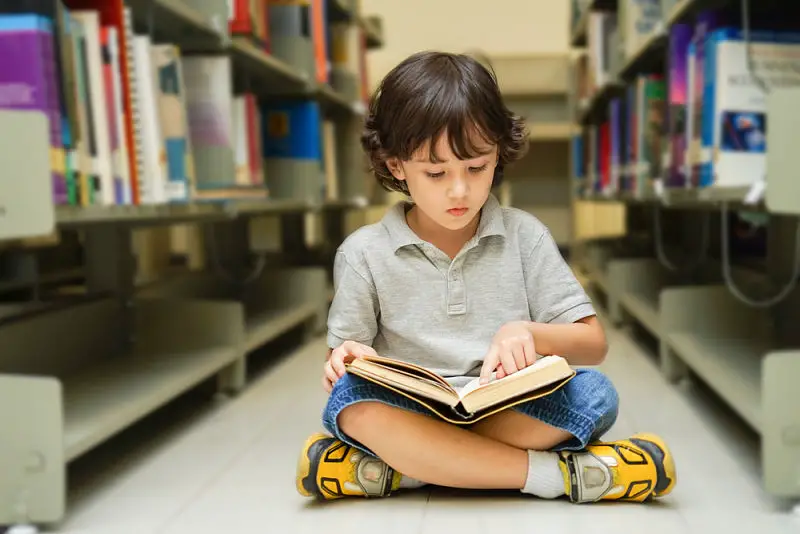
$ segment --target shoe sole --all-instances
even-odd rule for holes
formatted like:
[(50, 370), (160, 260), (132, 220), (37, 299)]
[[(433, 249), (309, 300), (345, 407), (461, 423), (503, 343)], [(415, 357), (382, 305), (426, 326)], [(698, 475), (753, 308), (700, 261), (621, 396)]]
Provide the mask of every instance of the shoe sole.
[[(302, 452), (298, 460), (296, 480), (296, 488), (299, 494), (304, 497), (320, 497), (318, 493), (312, 492), (307, 489), (309, 487), (316, 487), (316, 480), (309, 480), (310, 476), (316, 478), (316, 469), (312, 470), (312, 459), (309, 454), (311, 449), (315, 443), (324, 440), (331, 440), (330, 436), (320, 433), (316, 433), (308, 438), (305, 442), (302, 448)], [(306, 484), (307, 480), (311, 484)]]
[[(654, 497), (661, 497), (671, 493), (677, 481), (675, 464), (672, 454), (663, 439), (656, 435), (647, 433), (640, 433), (631, 437), (630, 441), (641, 447), (651, 455), (656, 463), (659, 477), (656, 489), (654, 492)], [(658, 456), (655, 456), (650, 450), (651, 446), (657, 448)], [(665, 483), (664, 487), (658, 487)]]

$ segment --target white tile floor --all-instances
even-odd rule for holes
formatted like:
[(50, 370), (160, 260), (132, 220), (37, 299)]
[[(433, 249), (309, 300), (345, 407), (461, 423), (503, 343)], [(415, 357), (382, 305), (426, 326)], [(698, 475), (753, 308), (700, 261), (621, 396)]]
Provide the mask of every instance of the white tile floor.
[[(319, 417), (325, 398), (319, 384), (320, 362), (325, 349), (322, 340), (313, 341), (272, 368), (236, 399), (203, 407), (183, 417), (181, 426), (174, 423), (174, 412), (166, 430), (153, 423), (133, 436), (134, 447), (117, 444), (99, 450), (78, 466), (72, 480), (69, 517), (56, 532), (75, 534), (219, 534), (338, 532), (428, 533), (455, 532), (469, 534), (494, 530), (505, 533), (559, 532), (574, 528), (595, 534), (637, 531), (672, 533), (734, 532), (767, 534), (800, 532), (800, 517), (787, 512), (789, 503), (776, 502), (761, 491), (757, 475), (758, 459), (755, 439), (696, 387), (672, 388), (658, 375), (651, 357), (619, 332), (610, 331), (611, 352), (603, 368), (619, 388), (622, 404), (619, 421), (607, 437), (622, 437), (641, 430), (659, 432), (672, 445), (681, 478), (672, 496), (654, 505), (609, 504), (578, 506), (565, 502), (548, 502), (511, 494), (493, 495), (424, 490), (381, 500), (352, 500), (320, 505), (302, 499), (294, 491), (294, 470), (299, 446), (308, 434), (319, 429)], [(279, 408), (281, 402), (290, 402), (291, 408)]]

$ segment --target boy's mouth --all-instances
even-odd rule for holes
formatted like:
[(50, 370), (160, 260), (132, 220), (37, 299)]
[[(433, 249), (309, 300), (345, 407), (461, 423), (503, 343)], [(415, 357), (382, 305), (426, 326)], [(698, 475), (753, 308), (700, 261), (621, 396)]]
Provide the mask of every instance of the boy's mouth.
[(468, 208), (453, 208), (448, 210), (448, 213), (454, 216), (461, 216), (465, 214), (468, 210)]

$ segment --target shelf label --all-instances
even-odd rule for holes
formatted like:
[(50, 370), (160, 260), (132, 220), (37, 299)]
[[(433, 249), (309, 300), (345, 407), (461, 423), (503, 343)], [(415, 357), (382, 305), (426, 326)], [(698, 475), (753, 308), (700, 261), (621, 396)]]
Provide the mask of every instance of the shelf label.
[(764, 197), (766, 189), (766, 180), (762, 178), (754, 183), (752, 185), (745, 196), (744, 200), (744, 204), (752, 205), (761, 202)]
[(55, 228), (55, 193), (66, 196), (66, 186), (61, 168), (61, 177), (55, 177), (51, 162), (49, 122), (43, 113), (35, 111), (0, 110), (0, 205), (0, 240), (11, 240), (50, 235)]

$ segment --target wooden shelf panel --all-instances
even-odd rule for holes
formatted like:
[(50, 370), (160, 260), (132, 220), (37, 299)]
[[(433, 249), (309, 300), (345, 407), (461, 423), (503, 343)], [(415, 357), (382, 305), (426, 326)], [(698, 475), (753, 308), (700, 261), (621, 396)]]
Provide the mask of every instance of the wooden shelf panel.
[(633, 292), (626, 292), (621, 295), (619, 299), (622, 306), (638, 321), (649, 331), (656, 336), (660, 336), (658, 303), (657, 300), (645, 294)]
[(737, 339), (725, 338), (704, 338), (693, 332), (681, 332), (668, 335), (666, 342), (688, 367), (692, 369), (707, 383), (756, 430), (760, 430), (762, 422), (761, 405), (761, 361), (770, 349), (770, 344), (763, 340), (741, 338)]
[(282, 309), (278, 309), (259, 313), (247, 318), (246, 325), (246, 351), (252, 351), (275, 339), (289, 330), (311, 319), (318, 311), (318, 305), (310, 303), (301, 303)]
[(137, 353), (115, 357), (98, 366), (70, 376), (63, 381), (65, 417), (65, 447), (67, 460), (74, 459), (206, 378), (232, 363), (241, 356), (237, 346), (210, 348), (204, 351), (164, 352), (143, 354)]

